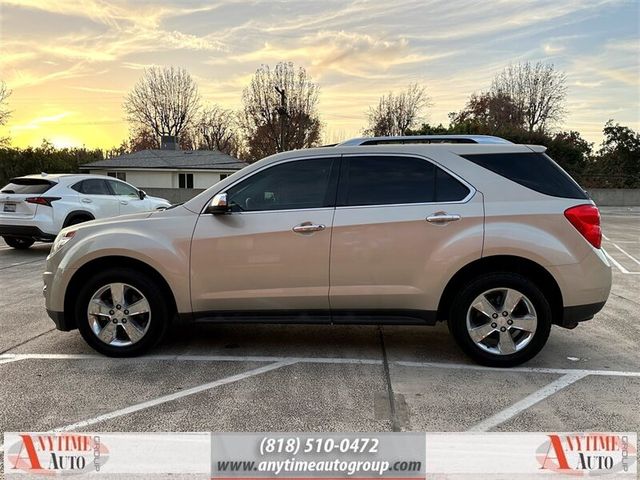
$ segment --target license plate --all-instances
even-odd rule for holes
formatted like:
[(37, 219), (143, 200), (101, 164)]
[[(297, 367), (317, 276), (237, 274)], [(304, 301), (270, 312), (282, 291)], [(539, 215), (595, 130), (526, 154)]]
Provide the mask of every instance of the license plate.
[(6, 203), (5, 202), (3, 211), (6, 212), (15, 212), (16, 210), (16, 204), (12, 203)]

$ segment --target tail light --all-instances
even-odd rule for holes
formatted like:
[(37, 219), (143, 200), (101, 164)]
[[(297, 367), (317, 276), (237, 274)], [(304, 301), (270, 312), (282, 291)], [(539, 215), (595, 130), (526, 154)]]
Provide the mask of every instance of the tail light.
[(587, 204), (569, 208), (564, 213), (565, 216), (569, 221), (582, 235), (588, 242), (596, 248), (601, 248), (602, 234), (600, 223), (600, 214), (598, 208), (593, 205)]
[(51, 203), (54, 201), (58, 200), (62, 197), (29, 197), (24, 200), (28, 203), (43, 205), (51, 207)]

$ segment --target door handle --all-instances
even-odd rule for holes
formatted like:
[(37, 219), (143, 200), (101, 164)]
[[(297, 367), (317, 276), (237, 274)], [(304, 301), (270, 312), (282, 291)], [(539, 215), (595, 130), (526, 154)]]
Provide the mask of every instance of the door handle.
[(295, 226), (294, 226), (292, 230), (297, 233), (311, 233), (324, 230), (326, 227), (322, 224), (314, 224), (310, 222), (304, 222), (300, 224)]
[(88, 198), (82, 198), (81, 202), (82, 201), (84, 203), (92, 203), (92, 200)]
[(122, 200), (120, 202), (121, 205), (128, 205), (128, 201)]
[(432, 215), (427, 217), (426, 220), (427, 222), (437, 224), (446, 224), (453, 221), (457, 221), (461, 219), (461, 216), (457, 214), (448, 214), (445, 212), (437, 212)]

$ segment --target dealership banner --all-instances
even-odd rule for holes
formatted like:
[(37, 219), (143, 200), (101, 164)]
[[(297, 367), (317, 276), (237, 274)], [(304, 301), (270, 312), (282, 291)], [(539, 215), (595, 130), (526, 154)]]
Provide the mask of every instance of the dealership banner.
[(486, 479), (599, 478), (628, 480), (637, 477), (637, 433), (515, 433), (281, 433), (6, 433), (4, 437), (4, 479), (66, 477), (116, 479), (232, 479), (236, 480), (285, 479), (337, 479), (341, 478), (368, 479)]

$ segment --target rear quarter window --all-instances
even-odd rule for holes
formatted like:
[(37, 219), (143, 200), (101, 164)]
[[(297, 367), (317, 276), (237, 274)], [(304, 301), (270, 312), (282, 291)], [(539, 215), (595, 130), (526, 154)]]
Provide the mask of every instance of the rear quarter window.
[(11, 194), (40, 194), (45, 192), (51, 188), (54, 184), (54, 183), (47, 180), (40, 179), (20, 178), (10, 179), (10, 183), (3, 187), (0, 193)]
[(551, 196), (564, 198), (585, 199), (589, 198), (583, 189), (563, 170), (549, 157), (543, 153), (529, 153), (468, 154), (461, 157), (532, 190)]
[(469, 195), (470, 191), (467, 187), (443, 170), (436, 168), (436, 202), (450, 202), (461, 201)]

